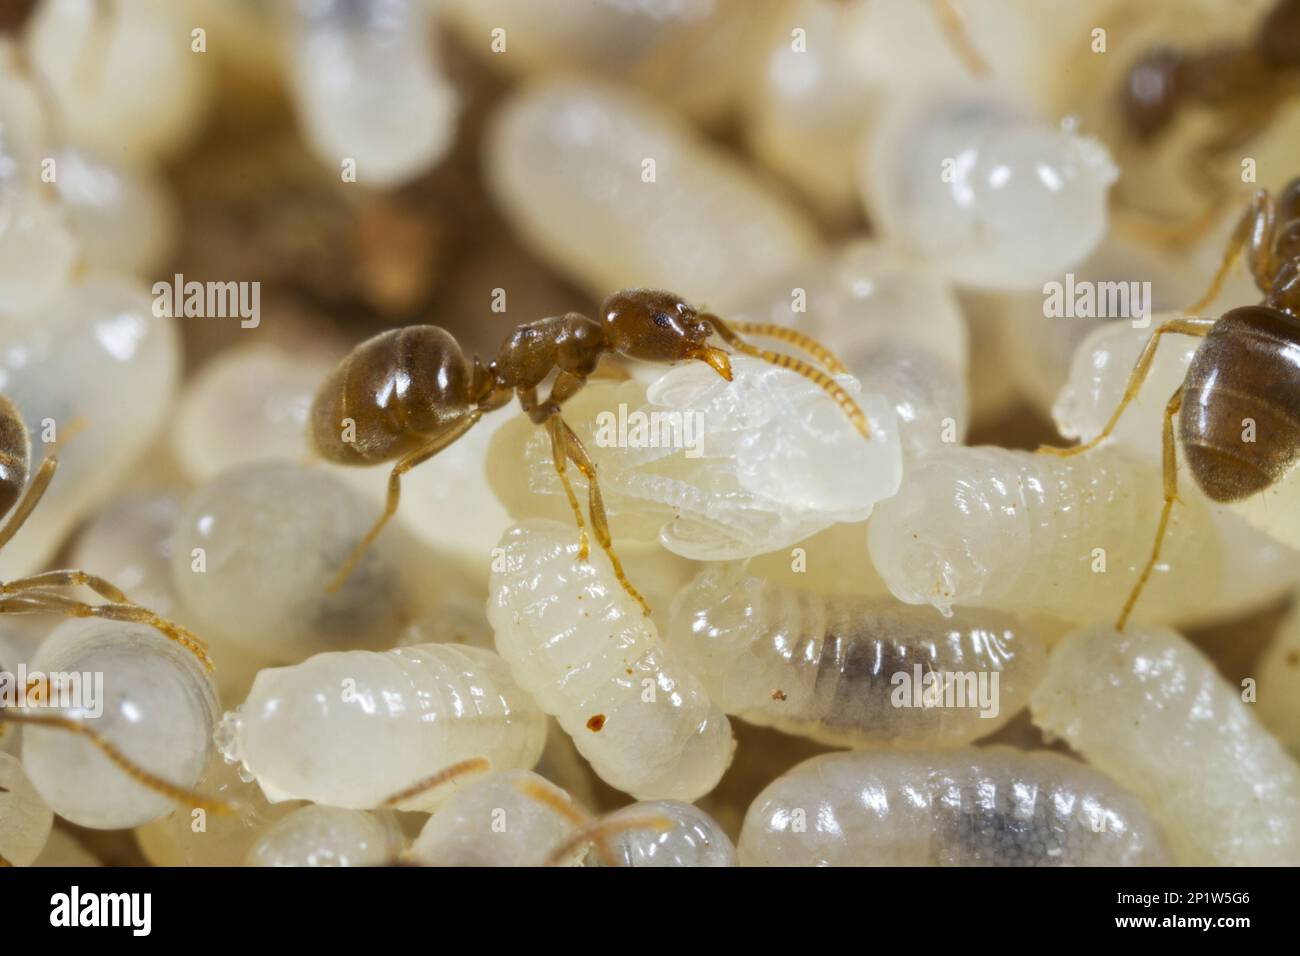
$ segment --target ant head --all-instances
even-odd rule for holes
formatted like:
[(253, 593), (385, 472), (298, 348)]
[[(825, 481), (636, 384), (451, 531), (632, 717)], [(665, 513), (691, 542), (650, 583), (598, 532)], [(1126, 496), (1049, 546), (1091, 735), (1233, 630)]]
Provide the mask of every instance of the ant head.
[(726, 351), (707, 345), (707, 341), (714, 329), (706, 313), (701, 313), (673, 293), (655, 290), (637, 289), (618, 291), (607, 298), (601, 306), (601, 321), (612, 349), (628, 357), (653, 362), (668, 363), (694, 359), (704, 361), (728, 381), (732, 378), (729, 360)]

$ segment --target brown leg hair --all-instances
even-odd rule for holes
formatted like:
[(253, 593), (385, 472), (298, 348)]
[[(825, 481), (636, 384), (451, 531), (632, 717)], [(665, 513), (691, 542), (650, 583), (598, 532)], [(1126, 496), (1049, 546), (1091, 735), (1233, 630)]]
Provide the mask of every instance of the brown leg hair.
[(396, 808), (417, 796), (469, 775), (489, 772), (491, 768), (490, 762), (485, 757), (474, 757), (451, 765), (415, 783), (384, 800), (381, 806), (388, 808)]

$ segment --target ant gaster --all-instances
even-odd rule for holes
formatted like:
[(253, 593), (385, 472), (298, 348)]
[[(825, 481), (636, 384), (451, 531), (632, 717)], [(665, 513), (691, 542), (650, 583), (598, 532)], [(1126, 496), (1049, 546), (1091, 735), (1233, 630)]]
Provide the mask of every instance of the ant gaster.
[[(1166, 404), (1163, 428), (1163, 471), (1164, 503), (1151, 555), (1123, 609), (1116, 626), (1122, 630), (1157, 561), (1177, 495), (1177, 451), (1173, 421), (1193, 479), (1211, 500), (1225, 504), (1242, 500), (1275, 484), (1300, 457), (1300, 294), (1300, 177), (1291, 181), (1277, 200), (1266, 190), (1258, 191), (1233, 231), (1220, 266), (1206, 295), (1179, 317), (1162, 323), (1153, 333), (1135, 365), (1122, 398), (1101, 432), (1088, 443), (1064, 449), (1043, 448), (1044, 453), (1075, 455), (1095, 447), (1112, 433), (1126, 407), (1136, 396), (1149, 371), (1161, 337), (1173, 332), (1205, 339), (1194, 352), (1182, 383)], [(1244, 250), (1249, 271), (1264, 299), (1261, 304), (1233, 308), (1218, 318), (1195, 316), (1213, 301)], [(1243, 441), (1242, 421), (1257, 421), (1262, 441)]]
[[(865, 439), (871, 435), (864, 413), (831, 376), (847, 370), (827, 349), (807, 337), (782, 326), (754, 323), (728, 324), (712, 313), (697, 310), (671, 292), (638, 289), (615, 292), (603, 302), (598, 320), (574, 312), (524, 324), (512, 331), (490, 364), (467, 359), (456, 340), (439, 326), (422, 325), (387, 331), (356, 346), (319, 387), (309, 420), (312, 439), (321, 456), (337, 464), (370, 465), (393, 461), (384, 511), (328, 587), (337, 590), (398, 507), (401, 476), (459, 439), (487, 412), (505, 406), (514, 395), (529, 418), (550, 434), (553, 461), (581, 532), (580, 558), (588, 559), (587, 528), (565, 468), (570, 461), (588, 480), (590, 523), (622, 586), (649, 612), (648, 604), (626, 578), (612, 545), (595, 467), (578, 437), (560, 415), (562, 404), (580, 390), (605, 354), (664, 364), (693, 360), (705, 362), (728, 381), (732, 375), (728, 352), (707, 342), (715, 334), (737, 351), (795, 371), (819, 385), (837, 402)], [(791, 356), (764, 350), (741, 339), (741, 332), (780, 339), (803, 349), (821, 364), (827, 372)], [(553, 371), (556, 375), (548, 397), (542, 401), (537, 390)]]

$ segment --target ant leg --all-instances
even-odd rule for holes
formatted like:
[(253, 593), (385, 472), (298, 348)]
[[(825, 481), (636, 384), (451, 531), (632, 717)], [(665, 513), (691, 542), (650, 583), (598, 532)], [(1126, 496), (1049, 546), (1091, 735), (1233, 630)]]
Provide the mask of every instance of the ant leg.
[(204, 795), (161, 778), (137, 764), (109, 740), (87, 726), (82, 721), (59, 714), (17, 712), (13, 707), (0, 708), (0, 721), (58, 729), (85, 737), (110, 761), (137, 783), (173, 801), (222, 815), (235, 815), (242, 809), (239, 804)]
[(389, 797), (380, 804), (384, 807), (395, 808), (415, 797), (454, 781), (466, 775), (488, 772), (491, 768), (490, 762), (485, 757), (474, 757), (451, 765), (425, 778)]
[(1167, 404), (1164, 419), (1162, 444), (1163, 454), (1163, 506), (1151, 554), (1137, 582), (1129, 595), (1116, 624), (1116, 629), (1122, 631), (1159, 558), (1163, 540), (1167, 532), (1173, 506), (1177, 500), (1177, 456), (1173, 425), (1173, 420), (1181, 409), (1183, 397), (1183, 387), (1179, 386)]
[(58, 460), (55, 454), (47, 456), (29, 482), (23, 496), (8, 520), (0, 530), (0, 550), (4, 547), (21, 528), (42, 499), (58, 467)]
[(579, 559), (587, 562), (589, 555), (589, 542), (586, 526), (576, 494), (572, 486), (567, 471), (564, 439), (552, 422), (562, 403), (582, 388), (584, 380), (568, 372), (560, 372), (553, 385), (549, 399), (544, 405), (539, 403), (535, 388), (520, 393), (519, 398), (525, 412), (535, 424), (545, 424), (551, 440), (553, 464), (566, 495), (580, 533)]
[(1067, 457), (1083, 453), (1097, 446), (1112, 434), (1126, 408), (1136, 397), (1150, 369), (1161, 337), (1169, 332), (1205, 338), (1218, 320), (1205, 318), (1181, 318), (1170, 320), (1159, 325), (1146, 344), (1130, 376), (1124, 394), (1107, 422), (1099, 434), (1086, 443), (1064, 448), (1049, 446), (1040, 446), (1037, 452)]
[(0, 594), (16, 593), (27, 590), (84, 585), (100, 596), (114, 603), (127, 604), (135, 604), (122, 591), (103, 578), (80, 570), (55, 570), (13, 580), (0, 585)]
[(627, 578), (620, 561), (614, 551), (606, 514), (594, 464), (580, 440), (558, 413), (550, 418), (547, 423), (552, 430), (553, 436), (557, 437), (565, 452), (588, 481), (590, 519), (598, 541), (610, 560), (617, 578), (626, 592), (640, 604), (646, 617), (650, 615), (651, 610), (646, 600)]
[(70, 617), (92, 617), (147, 625), (189, 650), (203, 665), (207, 672), (212, 672), (214, 667), (205, 650), (206, 644), (186, 628), (137, 605), (116, 603), (91, 605), (48, 590), (37, 588), (30, 588), (18, 593), (12, 593), (0, 598), (0, 614), (52, 613)]
[[(676, 824), (671, 819), (661, 816), (648, 815), (643, 817), (609, 820), (595, 820), (582, 827), (574, 834), (551, 851), (544, 865), (549, 866), (558, 866), (586, 843), (596, 843), (599, 847), (610, 837), (626, 831), (648, 829), (664, 832), (672, 829)], [(604, 850), (602, 855), (609, 852)]]
[(1271, 248), (1276, 216), (1276, 202), (1266, 190), (1259, 190), (1232, 232), (1219, 267), (1206, 294), (1185, 311), (1189, 313), (1199, 313), (1217, 298), (1228, 276), (1245, 248), (1251, 273), (1261, 292), (1268, 293), (1273, 269)]
[[(515, 782), (515, 789), (536, 802), (548, 808), (571, 823), (579, 831), (590, 826), (594, 819), (581, 808), (570, 800), (563, 799), (557, 791), (545, 787), (533, 780), (525, 780)], [(592, 837), (604, 864), (611, 867), (616, 865), (616, 860), (603, 834)], [(551, 862), (552, 856), (548, 856), (547, 865), (555, 865)], [(555, 859), (558, 863), (567, 853)], [(569, 852), (577, 849), (576, 845)]]
[(795, 357), (762, 349), (748, 343), (718, 316), (708, 313), (701, 313), (698, 318), (710, 324), (724, 341), (740, 352), (795, 372), (810, 380), (827, 392), (859, 431), (864, 439), (870, 440), (872, 436), (867, 418), (855, 401), (843, 388), (824, 372)]
[(381, 515), (364, 537), (355, 547), (326, 588), (327, 593), (335, 594), (340, 590), (355, 567), (397, 510), (401, 492), (401, 475), (434, 456), (464, 435), (482, 416), (481, 410), (473, 409), (468, 414), (457, 420), (445, 431), (437, 435), (424, 445), (402, 457), (394, 464), (389, 477), (385, 507)]
[(976, 76), (982, 76), (988, 72), (988, 64), (974, 46), (967, 31), (964, 17), (951, 0), (931, 0), (931, 6), (944, 31), (949, 43), (971, 73)]
[(546, 421), (546, 427), (551, 440), (553, 464), (564, 489), (580, 532), (579, 560), (586, 562), (589, 557), (589, 542), (586, 526), (577, 497), (567, 474), (565, 440), (557, 425), (558, 417), (554, 415)]
[(815, 359), (828, 371), (833, 374), (846, 374), (849, 370), (839, 358), (829, 349), (811, 337), (791, 328), (773, 323), (741, 322), (734, 322), (729, 325), (733, 331), (753, 336), (766, 337), (786, 342), (802, 350)]

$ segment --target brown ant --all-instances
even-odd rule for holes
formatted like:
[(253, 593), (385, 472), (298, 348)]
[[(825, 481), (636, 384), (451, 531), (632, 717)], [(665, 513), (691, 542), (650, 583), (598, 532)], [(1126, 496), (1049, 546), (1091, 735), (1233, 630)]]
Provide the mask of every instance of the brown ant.
[[(134, 603), (119, 589), (101, 577), (79, 570), (52, 570), (0, 583), (0, 614), (23, 614), (47, 612), (74, 617), (93, 617), (146, 624), (190, 650), (209, 672), (214, 668), (206, 654), (204, 642), (184, 628)], [(30, 473), (30, 438), (24, 421), (12, 401), (0, 394), (0, 516), (10, 515), (0, 530), (0, 550), (14, 537), (38, 505), (53, 478), (58, 465), (57, 452), (49, 453), (33, 477)], [(91, 605), (58, 593), (57, 589), (84, 585), (111, 603)]]
[[(1145, 380), (1162, 336), (1173, 332), (1205, 339), (1193, 354), (1182, 383), (1166, 404), (1163, 428), (1163, 471), (1164, 503), (1152, 552), (1118, 619), (1117, 628), (1122, 630), (1157, 561), (1177, 495), (1177, 451), (1173, 419), (1178, 418), (1178, 433), (1193, 479), (1213, 502), (1237, 502), (1272, 486), (1300, 457), (1300, 262), (1300, 178), (1293, 178), (1277, 200), (1266, 190), (1258, 191), (1233, 231), (1220, 266), (1206, 295), (1180, 317), (1162, 323), (1149, 339), (1132, 372), (1122, 398), (1101, 432), (1088, 443), (1068, 448), (1044, 448), (1040, 451), (1065, 456), (1086, 452), (1108, 437)], [(1215, 319), (1195, 316), (1219, 295), (1225, 279), (1244, 250), (1249, 271), (1264, 298), (1261, 304), (1234, 308)], [(1242, 442), (1241, 423), (1246, 418), (1267, 424), (1278, 438), (1271, 442)]]
[(1138, 145), (1150, 145), (1172, 126), (1179, 115), (1196, 106), (1213, 111), (1222, 121), (1216, 134), (1198, 146), (1190, 158), (1189, 178), (1211, 198), (1204, 212), (1186, 224), (1169, 227), (1144, 226), (1143, 232), (1160, 241), (1188, 241), (1204, 234), (1231, 200), (1227, 190), (1213, 172), (1217, 161), (1264, 130), (1286, 100), (1300, 91), (1300, 0), (1278, 0), (1244, 44), (1221, 45), (1197, 52), (1186, 52), (1160, 45), (1141, 56), (1126, 72), (1119, 105), (1125, 126)]
[[(602, 303), (599, 321), (575, 312), (523, 324), (510, 334), (488, 366), (467, 358), (451, 334), (436, 326), (420, 325), (384, 332), (356, 346), (320, 386), (313, 403), (309, 432), (321, 456), (339, 464), (370, 465), (393, 461), (385, 510), (328, 586), (335, 592), (399, 506), (401, 476), (459, 439), (486, 413), (506, 405), (514, 393), (526, 415), (550, 435), (553, 461), (581, 532), (580, 557), (588, 559), (587, 533), (579, 504), (565, 471), (569, 461), (588, 479), (590, 522), (623, 587), (650, 613), (647, 603), (627, 579), (614, 552), (593, 462), (579, 439), (560, 414), (561, 405), (581, 389), (606, 354), (666, 364), (690, 360), (704, 361), (727, 381), (733, 377), (727, 352), (707, 342), (714, 333), (737, 351), (795, 371), (819, 385), (837, 402), (865, 439), (872, 437), (866, 417), (851, 397), (827, 373), (796, 358), (758, 348), (742, 340), (740, 332), (779, 339), (803, 349), (832, 374), (846, 372), (844, 365), (819, 343), (787, 327), (756, 323), (729, 325), (716, 315), (697, 310), (670, 292), (636, 289), (613, 293)], [(539, 399), (538, 389), (553, 372), (556, 376), (546, 401)]]

